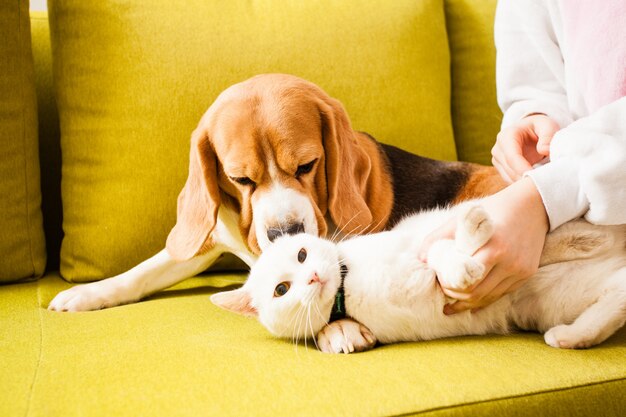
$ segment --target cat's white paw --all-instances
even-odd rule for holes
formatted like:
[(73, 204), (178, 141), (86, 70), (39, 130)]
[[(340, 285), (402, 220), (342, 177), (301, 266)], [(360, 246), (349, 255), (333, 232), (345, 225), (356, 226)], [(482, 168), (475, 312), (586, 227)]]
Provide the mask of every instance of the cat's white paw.
[(119, 305), (121, 302), (116, 295), (117, 292), (115, 286), (107, 285), (106, 286), (103, 281), (75, 286), (67, 290), (61, 292), (49, 303), (48, 310), (64, 312), (74, 312), (96, 310)]
[(456, 250), (454, 241), (448, 240), (439, 240), (432, 245), (429, 251), (428, 259), (428, 263), (436, 272), (440, 283), (445, 287), (454, 290), (464, 290), (474, 285), (482, 278), (486, 267), (468, 255), (463, 254)]
[(547, 344), (555, 348), (572, 349), (581, 349), (588, 348), (598, 343), (594, 341), (586, 339), (577, 332), (569, 325), (558, 325), (548, 330), (544, 335), (544, 339)]
[(347, 318), (332, 322), (323, 328), (317, 335), (317, 343), (320, 350), (325, 353), (350, 353), (368, 350), (374, 347), (377, 341), (376, 337), (371, 333), (369, 329), (358, 322)]
[(464, 207), (459, 216), (455, 236), (456, 247), (460, 252), (468, 255), (472, 255), (490, 239), (494, 231), (494, 226), (488, 214), (482, 206), (473, 204)]

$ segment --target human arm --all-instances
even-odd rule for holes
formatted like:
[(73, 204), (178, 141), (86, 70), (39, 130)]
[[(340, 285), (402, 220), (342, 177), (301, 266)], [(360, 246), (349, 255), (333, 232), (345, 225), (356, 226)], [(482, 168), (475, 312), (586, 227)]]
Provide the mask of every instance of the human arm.
[[(481, 200), (481, 204), (489, 215), (494, 225), (494, 233), (490, 240), (472, 256), (485, 266), (485, 278), (473, 286), (462, 291), (456, 291), (442, 287), (446, 295), (459, 301), (444, 307), (445, 314), (452, 314), (468, 309), (474, 309), (486, 306), (505, 294), (518, 288), (536, 271), (548, 228), (547, 216), (540, 196), (531, 179), (525, 178), (495, 194)], [(454, 219), (427, 237), (419, 251), (419, 257), (426, 263), (428, 250), (434, 241), (445, 238), (454, 239), (456, 220)]]
[(569, 107), (566, 85), (563, 57), (557, 34), (557, 27), (561, 24), (552, 9), (549, 2), (532, 0), (500, 0), (497, 5), (494, 32), (496, 51), (496, 78), (498, 103), (503, 112), (502, 129), (507, 128), (531, 114), (545, 114), (562, 128), (570, 124), (573, 120)]
[(495, 26), (495, 41), (497, 50), (496, 63), (496, 75), (498, 102), (503, 112), (502, 127), (492, 151), (492, 162), (503, 178), (509, 182), (517, 181), (526, 172), (549, 155), (549, 144), (555, 132), (573, 122), (569, 109), (568, 99), (565, 89), (565, 76), (563, 60), (554, 25), (558, 24), (546, 2), (538, 2), (534, 0), (500, 0), (497, 6)]
[(618, 100), (601, 108), (592, 115), (578, 120), (555, 134), (550, 147), (551, 162), (525, 174), (533, 180), (541, 196), (549, 218), (551, 231), (571, 219), (583, 216), (593, 224), (626, 224), (626, 96)]
[[(522, 180), (516, 182), (500, 192), (483, 200), (483, 206), (494, 220), (495, 232), (491, 240), (473, 256), (488, 268), (484, 279), (474, 286), (462, 292), (443, 289), (447, 295), (460, 301), (446, 307), (446, 314), (484, 307), (505, 294), (518, 288), (536, 271), (548, 228), (552, 230), (566, 222), (583, 215), (588, 221), (598, 224), (626, 224), (626, 97), (617, 101), (599, 110), (591, 116), (580, 119), (556, 133), (551, 144), (551, 154), (552, 162), (527, 172)], [(420, 253), (423, 260), (432, 241), (442, 238), (454, 238), (454, 222), (450, 222), (427, 238)]]
[[(567, 97), (564, 91), (563, 64), (554, 32), (546, 31), (546, 25), (552, 18), (547, 8), (531, 0), (504, 1), (499, 2), (498, 17), (502, 23), (502, 16), (509, 16), (507, 25), (496, 26), (496, 39), (499, 59), (508, 56), (500, 53), (504, 44), (510, 59), (510, 67), (498, 64), (498, 98), (504, 112), (503, 130), (534, 117), (531, 113), (543, 113), (562, 128), (548, 141), (551, 163), (529, 171), (532, 158), (526, 158), (522, 147), (541, 142), (536, 130), (525, 138), (517, 136), (517, 143), (508, 143), (500, 150), (526, 160), (526, 164), (514, 164), (502, 159), (508, 166), (502, 171), (514, 181), (525, 173), (527, 177), (487, 200), (495, 212), (510, 211), (509, 220), (496, 224), (496, 232), (501, 238), (495, 238), (480, 251), (488, 268), (492, 267), (483, 280), (466, 293), (456, 293), (446, 290), (448, 295), (461, 300), (447, 308), (448, 313), (483, 307), (507, 292), (514, 290), (536, 271), (548, 224), (551, 229), (582, 215), (591, 222), (601, 224), (626, 224), (626, 99), (622, 98), (586, 117), (579, 118), (574, 124), (567, 110)], [(438, 238), (453, 237), (453, 224), (448, 224), (426, 239), (425, 247)], [(535, 193), (515, 195), (512, 191), (523, 185)], [(528, 201), (518, 200), (520, 195), (527, 195)], [(536, 149), (535, 156), (542, 156), (540, 149)], [(542, 216), (544, 223), (545, 230), (540, 226)]]

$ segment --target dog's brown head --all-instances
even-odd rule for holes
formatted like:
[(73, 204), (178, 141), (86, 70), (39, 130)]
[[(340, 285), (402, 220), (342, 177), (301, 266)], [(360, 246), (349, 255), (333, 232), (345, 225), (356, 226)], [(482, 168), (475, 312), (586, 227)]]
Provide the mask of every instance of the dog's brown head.
[(375, 144), (367, 139), (358, 140), (343, 106), (314, 84), (293, 76), (278, 74), (259, 75), (228, 88), (216, 100), (204, 115), (192, 135), (188, 179), (178, 199), (177, 222), (167, 239), (167, 249), (175, 259), (188, 259), (211, 248), (214, 243), (210, 236), (216, 224), (219, 204), (228, 204), (240, 213), (240, 231), (252, 251), (257, 253), (277, 236), (284, 233), (304, 232), (324, 236), (328, 227), (325, 218), (328, 213), (338, 228), (358, 233), (382, 229), (391, 210), (392, 200), (389, 179), (380, 173), (380, 162), (376, 160), (372, 171), (372, 157), (380, 159)]

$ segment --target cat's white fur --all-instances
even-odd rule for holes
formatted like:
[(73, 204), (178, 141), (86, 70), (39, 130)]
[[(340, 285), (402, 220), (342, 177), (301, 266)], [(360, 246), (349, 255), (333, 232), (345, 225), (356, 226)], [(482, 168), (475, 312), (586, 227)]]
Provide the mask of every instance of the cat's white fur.
[[(430, 211), (408, 217), (390, 231), (355, 237), (337, 244), (306, 234), (281, 237), (265, 250), (251, 271), (249, 278), (242, 288), (213, 295), (212, 301), (223, 308), (256, 317), (274, 335), (293, 339), (318, 337), (322, 344), (333, 338), (320, 332), (327, 324), (340, 282), (340, 261), (347, 265), (348, 273), (344, 283), (346, 309), (350, 317), (366, 327), (360, 330), (365, 338), (385, 343), (425, 340), (463, 335), (504, 334), (517, 328), (542, 332), (548, 345), (563, 348), (584, 348), (600, 343), (625, 324), (626, 318), (626, 226), (595, 226), (581, 220), (568, 223), (548, 235), (539, 270), (523, 287), (475, 313), (466, 312), (449, 316), (443, 314), (444, 304), (450, 301), (443, 294), (436, 279), (449, 288), (465, 289), (482, 278), (485, 268), (470, 256), (488, 241), (493, 232), (492, 223), (478, 202), (470, 202), (453, 208)], [(457, 216), (456, 239), (437, 241), (428, 252), (428, 265), (420, 262), (417, 255), (421, 242), (432, 231), (452, 217)], [(290, 283), (290, 289), (281, 297), (274, 294), (276, 286), (284, 282)], [(340, 346), (323, 346), (324, 351), (349, 352), (352, 348)], [(307, 259), (299, 263), (298, 254), (304, 247)]]

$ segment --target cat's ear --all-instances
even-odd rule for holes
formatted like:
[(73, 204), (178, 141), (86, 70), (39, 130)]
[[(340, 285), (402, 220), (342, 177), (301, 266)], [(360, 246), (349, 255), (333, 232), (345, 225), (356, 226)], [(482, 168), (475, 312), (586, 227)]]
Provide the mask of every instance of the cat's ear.
[(243, 288), (240, 288), (235, 290), (222, 292), (214, 294), (210, 297), (211, 301), (216, 305), (226, 310), (234, 312), (245, 316), (254, 317), (258, 317), (258, 312), (251, 304), (252, 299), (248, 291)]

